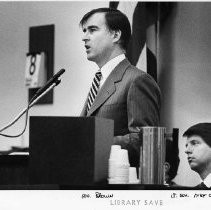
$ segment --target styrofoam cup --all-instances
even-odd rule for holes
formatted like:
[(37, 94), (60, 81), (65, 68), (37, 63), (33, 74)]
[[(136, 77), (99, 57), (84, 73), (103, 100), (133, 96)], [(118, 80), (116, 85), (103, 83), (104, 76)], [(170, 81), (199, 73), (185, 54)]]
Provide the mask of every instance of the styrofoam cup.
[(111, 159), (116, 160), (116, 159), (118, 155), (119, 150), (121, 150), (121, 146), (119, 145), (112, 145), (111, 148), (110, 154), (110, 158), (108, 159)]
[(118, 153), (117, 159), (117, 163), (120, 164), (121, 163), (122, 164), (129, 165), (128, 151), (125, 149), (121, 149)]
[(129, 170), (129, 183), (131, 184), (135, 184), (139, 183), (139, 181), (137, 177), (137, 172), (135, 167), (130, 167)]

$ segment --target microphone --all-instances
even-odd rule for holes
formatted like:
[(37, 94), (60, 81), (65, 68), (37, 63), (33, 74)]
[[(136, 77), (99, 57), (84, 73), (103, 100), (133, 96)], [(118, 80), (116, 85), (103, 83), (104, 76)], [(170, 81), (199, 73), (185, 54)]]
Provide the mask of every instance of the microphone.
[[(60, 84), (61, 80), (57, 79), (66, 71), (63, 69), (62, 69), (52, 77), (43, 87), (38, 90), (28, 104), (27, 108), (24, 109), (13, 121), (2, 128), (0, 128), (0, 136), (8, 137), (13, 138), (15, 138), (21, 136), (25, 131), (27, 124), (28, 116), (28, 112), (31, 107), (41, 98), (56, 86), (59, 84)], [(25, 113), (26, 113), (26, 117), (24, 130), (19, 134), (17, 135), (11, 135), (3, 134), (2, 132), (11, 126), (20, 119), (20, 117)]]
[(65, 71), (65, 69), (60, 69), (62, 70), (58, 70), (60, 71), (58, 72), (48, 81), (47, 82), (47, 83), (36, 92), (34, 96), (31, 100), (30, 103), (34, 100), (34, 98), (38, 96), (39, 95), (40, 95), (46, 90), (54, 83), (57, 85), (58, 83), (59, 85), (58, 79)]

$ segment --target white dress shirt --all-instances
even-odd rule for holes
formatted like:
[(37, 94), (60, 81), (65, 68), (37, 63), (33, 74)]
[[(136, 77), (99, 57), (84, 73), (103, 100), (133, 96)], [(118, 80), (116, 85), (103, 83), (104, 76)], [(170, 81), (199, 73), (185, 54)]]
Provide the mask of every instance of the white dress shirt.
[(102, 77), (100, 83), (100, 88), (102, 87), (105, 81), (108, 77), (112, 71), (121, 61), (125, 59), (125, 54), (122, 54), (112, 59), (105, 64), (101, 69)]
[(211, 173), (203, 180), (201, 181), (204, 182), (204, 183), (209, 189), (211, 186)]

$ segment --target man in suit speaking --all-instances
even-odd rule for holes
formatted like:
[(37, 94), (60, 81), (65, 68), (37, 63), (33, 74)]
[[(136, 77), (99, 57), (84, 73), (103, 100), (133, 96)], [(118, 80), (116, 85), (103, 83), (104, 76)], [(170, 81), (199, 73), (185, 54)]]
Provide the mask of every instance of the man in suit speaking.
[(125, 55), (127, 47), (131, 34), (130, 24), (127, 17), (121, 12), (115, 9), (105, 8), (99, 8), (86, 13), (80, 22), (84, 34), (82, 39), (85, 45), (88, 60), (95, 62), (99, 68), (92, 83), (85, 105), (81, 114), (81, 116), (94, 116), (103, 118), (114, 119), (114, 144), (118, 144), (122, 146), (122, 148), (127, 149), (129, 153), (129, 159), (131, 166), (138, 166), (139, 162), (140, 143), (138, 137), (139, 127), (144, 126), (159, 126), (160, 98), (160, 91), (158, 86), (151, 76), (131, 65)]

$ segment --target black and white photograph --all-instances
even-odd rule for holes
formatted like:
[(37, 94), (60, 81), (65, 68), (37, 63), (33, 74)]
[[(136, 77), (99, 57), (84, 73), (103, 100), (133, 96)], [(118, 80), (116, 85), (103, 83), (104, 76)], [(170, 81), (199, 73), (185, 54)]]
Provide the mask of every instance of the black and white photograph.
[(0, 166), (0, 199), (4, 209), (34, 209), (50, 207), (50, 209), (105, 209), (152, 209), (191, 208), (208, 207), (211, 203), (211, 129), (211, 13), (211, 2), (179, 1), (107, 1), (0, 1)]

